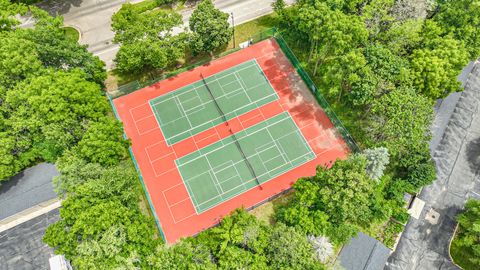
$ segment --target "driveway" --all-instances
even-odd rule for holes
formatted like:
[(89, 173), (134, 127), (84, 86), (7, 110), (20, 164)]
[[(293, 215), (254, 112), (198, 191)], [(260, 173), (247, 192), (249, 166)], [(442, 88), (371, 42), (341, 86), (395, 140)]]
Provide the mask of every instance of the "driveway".
[[(108, 70), (115, 66), (113, 61), (119, 48), (117, 44), (112, 43), (114, 33), (111, 29), (111, 16), (120, 9), (123, 3), (128, 2), (134, 3), (143, 1), (141, 0), (64, 0), (60, 1), (54, 0), (48, 0), (37, 5), (53, 15), (63, 15), (65, 24), (77, 28), (81, 33), (80, 43), (88, 45), (88, 50), (105, 62)], [(274, 0), (216, 0), (215, 6), (225, 12), (234, 13), (235, 24), (240, 24), (272, 12), (271, 4)], [(185, 25), (188, 25), (188, 20), (193, 10), (187, 8), (181, 11)], [(286, 4), (292, 4), (296, 0), (286, 0)]]
[(456, 225), (455, 217), (462, 209), (466, 200), (470, 198), (480, 199), (480, 177), (479, 173), (480, 161), (480, 64), (476, 64), (465, 85), (465, 90), (461, 93), (448, 123), (444, 128), (439, 127), (445, 131), (441, 140), (435, 148), (433, 156), (437, 167), (437, 180), (424, 188), (419, 196), (426, 204), (419, 219), (410, 218), (405, 230), (395, 251), (390, 257), (385, 268), (389, 270), (404, 269), (408, 270), (452, 269), (459, 269), (449, 259), (448, 247)]

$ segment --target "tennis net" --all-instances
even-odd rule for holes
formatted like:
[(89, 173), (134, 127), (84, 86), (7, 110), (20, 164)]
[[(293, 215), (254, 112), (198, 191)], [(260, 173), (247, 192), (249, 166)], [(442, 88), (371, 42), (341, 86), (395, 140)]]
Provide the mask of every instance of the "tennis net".
[(201, 76), (202, 80), (215, 106), (222, 118), (225, 123), (228, 127), (228, 129), (232, 137), (237, 148), (241, 154), (251, 174), (255, 179), (259, 187), (261, 188), (261, 184), (253, 168), (253, 167), (247, 158), (236, 136), (229, 126), (227, 119), (223, 111), (220, 107), (208, 85), (203, 76), (202, 74)]

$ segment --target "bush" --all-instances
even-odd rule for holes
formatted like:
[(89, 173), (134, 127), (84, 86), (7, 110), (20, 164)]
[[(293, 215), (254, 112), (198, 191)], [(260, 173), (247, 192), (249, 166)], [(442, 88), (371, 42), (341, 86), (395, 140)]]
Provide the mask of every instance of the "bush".
[(431, 183), (435, 180), (436, 176), (436, 170), (435, 166), (432, 161), (426, 161), (423, 163), (418, 163), (411, 166), (407, 169), (407, 176), (406, 181), (411, 184), (413, 188), (417, 190), (423, 186), (427, 185)]

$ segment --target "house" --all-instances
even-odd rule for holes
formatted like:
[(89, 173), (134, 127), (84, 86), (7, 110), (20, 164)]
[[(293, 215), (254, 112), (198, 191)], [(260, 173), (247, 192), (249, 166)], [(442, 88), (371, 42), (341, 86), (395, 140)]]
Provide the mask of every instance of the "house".
[(367, 235), (360, 232), (356, 237), (352, 238), (348, 244), (343, 247), (338, 258), (339, 264), (346, 270), (381, 270), (383, 269), (390, 254), (391, 250), (384, 245), (379, 241)]

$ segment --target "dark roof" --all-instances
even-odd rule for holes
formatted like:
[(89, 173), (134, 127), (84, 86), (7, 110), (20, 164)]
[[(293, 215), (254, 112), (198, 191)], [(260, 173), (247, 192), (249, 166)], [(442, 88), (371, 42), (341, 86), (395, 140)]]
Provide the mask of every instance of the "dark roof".
[(379, 241), (360, 232), (356, 237), (352, 238), (348, 244), (344, 246), (340, 253), (339, 258), (341, 266), (345, 268), (345, 270), (379, 270), (383, 269), (391, 251)]
[(52, 178), (59, 174), (53, 164), (42, 163), (27, 169), (8, 180), (4, 181), (0, 186), (0, 220), (4, 219), (10, 216), (34, 206), (38, 204), (56, 198), (52, 183)]
[(47, 213), (32, 219), (0, 233), (0, 270), (17, 270), (21, 269), (26, 270), (30, 269), (41, 270), (46, 270), (50, 269), (49, 264), (49, 258), (54, 254), (53, 249), (44, 243), (42, 239), (48, 226), (53, 223), (59, 220), (59, 209), (55, 209)]

